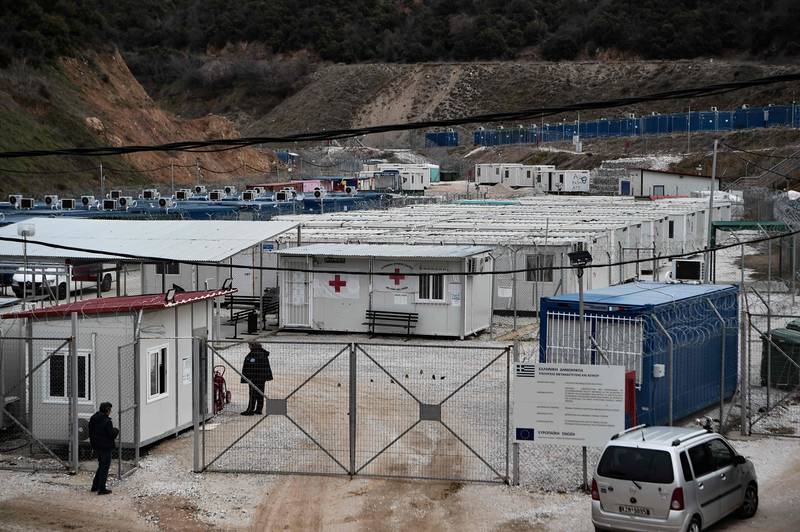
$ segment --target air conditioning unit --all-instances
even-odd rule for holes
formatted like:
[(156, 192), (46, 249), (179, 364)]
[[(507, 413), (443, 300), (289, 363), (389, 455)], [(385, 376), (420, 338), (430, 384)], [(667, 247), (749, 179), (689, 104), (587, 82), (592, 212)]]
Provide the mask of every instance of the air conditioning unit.
[(20, 198), (19, 201), (19, 208), (22, 209), (33, 209), (35, 206), (35, 200), (32, 198)]
[(224, 192), (227, 196), (231, 196), (236, 194), (237, 191), (235, 186), (234, 186), (229, 185), (224, 187)]
[(704, 279), (705, 267), (704, 261), (701, 257), (696, 259), (676, 259), (673, 261), (671, 274), (672, 280), (680, 282), (699, 282)]
[(18, 206), (19, 200), (24, 196), (17, 194), (12, 194), (14, 195), (9, 195), (8, 200), (9, 203), (13, 206)]
[(173, 206), (174, 204), (171, 198), (159, 198), (158, 201), (158, 206), (161, 208), (169, 208)]
[(221, 190), (214, 190), (209, 193), (208, 198), (211, 201), (218, 201), (222, 200), (224, 196), (224, 192)]
[(627, 113), (627, 118), (631, 119), (635, 119), (636, 117), (635, 113)]
[(45, 195), (44, 200), (45, 205), (51, 208), (53, 208), (57, 206), (59, 202), (58, 203), (58, 199), (59, 199), (57, 195)]
[(206, 187), (202, 185), (196, 185), (193, 190), (195, 195), (205, 195), (207, 191)]
[(741, 109), (746, 110), (750, 108), (749, 104), (742, 104), (741, 107)]
[(62, 210), (70, 210), (75, 209), (76, 204), (76, 200), (71, 198), (67, 199), (65, 198), (60, 200), (60, 206)]
[(718, 112), (718, 108), (716, 106), (712, 106), (711, 108), (711, 112), (716, 112), (714, 113)]
[(355, 195), (357, 192), (356, 188), (351, 186), (346, 186), (344, 190), (346, 194), (351, 195)]
[(324, 189), (320, 189), (318, 186), (317, 188), (315, 188), (313, 192), (313, 196), (318, 199), (320, 199), (325, 196), (325, 193)]
[(241, 196), (241, 200), (244, 201), (253, 201), (255, 198), (255, 193), (251, 190), (247, 190), (249, 191), (244, 191)]
[(176, 200), (181, 201), (183, 201), (188, 200), (192, 193), (193, 192), (189, 189), (180, 189), (176, 191), (175, 196)]
[(260, 195), (264, 193), (264, 189), (261, 187), (254, 187), (251, 189), (256, 195)]
[(120, 190), (111, 190), (108, 197), (111, 199), (118, 199), (123, 196), (122, 195), (122, 191)]
[(125, 210), (132, 207), (136, 205), (136, 201), (131, 197), (127, 196), (123, 196), (117, 200), (118, 206), (121, 209)]
[(275, 201), (286, 201), (288, 200), (287, 193), (283, 191), (281, 191), (276, 193), (275, 197)]
[(102, 209), (107, 211), (116, 210), (117, 208), (117, 204), (118, 200), (114, 199), (104, 199), (102, 203)]
[(81, 196), (81, 203), (84, 207), (89, 208), (93, 206), (95, 202), (95, 198), (91, 195), (86, 195), (88, 196)]
[(142, 198), (148, 200), (154, 200), (159, 198), (160, 194), (158, 190), (156, 189), (144, 189), (142, 192)]

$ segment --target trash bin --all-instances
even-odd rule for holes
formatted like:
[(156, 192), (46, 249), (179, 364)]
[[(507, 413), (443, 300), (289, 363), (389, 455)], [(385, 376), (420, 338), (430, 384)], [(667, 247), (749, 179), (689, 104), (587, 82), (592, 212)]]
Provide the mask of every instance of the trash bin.
[(783, 354), (773, 346), (769, 349), (771, 361), (768, 365), (768, 351), (769, 343), (765, 334), (762, 337), (761, 385), (766, 386), (769, 378), (769, 384), (776, 388), (791, 388), (800, 384), (800, 372), (795, 364), (800, 364), (800, 331), (784, 328), (772, 329), (772, 342), (785, 352)]
[(248, 314), (247, 321), (247, 330), (248, 334), (253, 334), (257, 333), (258, 329), (258, 319), (257, 314), (255, 311)]

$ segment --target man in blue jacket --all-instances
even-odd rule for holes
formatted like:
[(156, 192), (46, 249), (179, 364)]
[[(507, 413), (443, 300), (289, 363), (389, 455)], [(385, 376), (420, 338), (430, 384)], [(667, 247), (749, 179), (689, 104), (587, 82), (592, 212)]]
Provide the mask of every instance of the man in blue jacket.
[(93, 480), (91, 491), (96, 492), (100, 495), (112, 494), (111, 490), (107, 489), (106, 484), (114, 446), (114, 441), (119, 434), (119, 430), (113, 427), (113, 423), (110, 416), (112, 408), (112, 404), (108, 402), (102, 402), (98, 411), (90, 418), (89, 425), (89, 431), (90, 443), (98, 458), (98, 467)]
[(269, 361), (269, 353), (258, 342), (250, 342), (249, 345), (250, 350), (243, 363), (241, 383), (253, 383), (248, 385), (249, 391), (249, 400), (247, 408), (241, 415), (249, 416), (252, 415), (263, 415), (264, 394), (266, 382), (273, 380), (273, 376)]

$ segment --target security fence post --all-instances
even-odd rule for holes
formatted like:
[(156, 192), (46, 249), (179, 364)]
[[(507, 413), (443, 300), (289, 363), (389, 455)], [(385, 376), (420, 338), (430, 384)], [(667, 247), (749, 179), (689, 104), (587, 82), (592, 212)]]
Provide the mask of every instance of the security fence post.
[(192, 369), (192, 408), (193, 430), (193, 470), (196, 474), (202, 471), (202, 465), (200, 462), (200, 417), (201, 419), (200, 408), (201, 401), (200, 392), (200, 362), (199, 357), (201, 346), (201, 339), (197, 338), (193, 338)]
[(720, 384), (719, 413), (719, 432), (724, 434), (724, 404), (725, 382), (725, 366), (726, 344), (726, 324), (724, 319), (716, 307), (710, 299), (706, 299), (712, 310), (720, 322), (721, 326), (721, 345), (720, 368)]
[[(512, 444), (512, 477), (511, 484), (516, 486), (520, 484), (519, 454), (519, 443), (515, 441)], [(519, 361), (519, 342), (515, 341), (513, 347), (513, 355), (514, 369)], [(509, 410), (509, 416), (511, 416), (511, 412)], [(509, 397), (511, 396), (509, 388)], [(511, 405), (512, 409), (513, 405)]]
[(69, 349), (70, 371), (70, 427), (70, 452), (72, 472), (77, 473), (79, 466), (79, 457), (78, 434), (79, 429), (77, 412), (78, 408), (78, 368), (77, 345), (77, 332), (78, 328), (77, 313), (73, 312), (71, 315), (71, 336)]
[(356, 350), (355, 343), (351, 343), (349, 357), (349, 471), (351, 477), (355, 475), (356, 469), (356, 376)]
[(746, 313), (745, 309), (741, 309), (740, 326), (740, 397), (740, 432), (741, 436), (747, 436), (747, 412), (746, 408), (747, 402), (747, 396), (749, 393), (749, 359), (747, 345), (747, 330)]
[(653, 321), (667, 339), (668, 345), (668, 363), (669, 367), (668, 372), (668, 414), (669, 426), (673, 426), (673, 394), (674, 372), (673, 357), (674, 359), (674, 343), (672, 338), (657, 316), (653, 315)]

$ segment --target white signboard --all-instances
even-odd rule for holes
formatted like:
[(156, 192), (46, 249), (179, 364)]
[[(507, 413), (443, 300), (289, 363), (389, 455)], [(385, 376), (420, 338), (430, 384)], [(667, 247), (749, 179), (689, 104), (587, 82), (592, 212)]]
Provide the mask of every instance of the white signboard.
[(546, 363), (517, 363), (515, 367), (513, 418), (515, 430), (515, 441), (578, 446), (604, 446), (612, 435), (624, 430), (625, 367), (621, 366), (610, 366)]
[(191, 358), (182, 358), (182, 384), (186, 385), (191, 384), (192, 380), (192, 362)]

